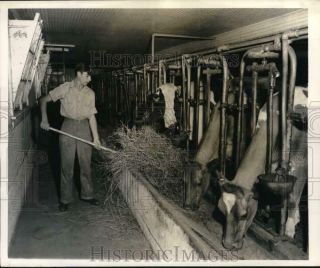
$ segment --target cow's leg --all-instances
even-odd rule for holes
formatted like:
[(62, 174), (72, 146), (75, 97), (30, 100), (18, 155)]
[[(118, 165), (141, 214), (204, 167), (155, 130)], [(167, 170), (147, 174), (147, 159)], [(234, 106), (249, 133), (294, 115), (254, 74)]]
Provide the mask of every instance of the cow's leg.
[(293, 172), (297, 179), (293, 187), (293, 189), (289, 196), (289, 201), (288, 205), (289, 207), (288, 212), (288, 216), (285, 229), (285, 235), (289, 237), (293, 238), (295, 234), (295, 228), (296, 226), (300, 221), (299, 205), (301, 198), (302, 192), (307, 180), (307, 169), (306, 164), (299, 166), (297, 166)]
[(288, 237), (293, 238), (295, 234), (295, 227), (300, 221), (299, 205), (301, 198), (302, 193), (306, 182), (306, 178), (298, 178), (297, 182), (295, 184), (292, 192), (289, 196), (289, 203), (288, 216), (285, 229), (285, 233)]
[(290, 174), (296, 176), (297, 180), (294, 185), (292, 192), (289, 194), (288, 207), (288, 216), (285, 228), (285, 233), (288, 237), (293, 238), (295, 234), (295, 226), (300, 222), (299, 204), (304, 187), (307, 180), (307, 158), (308, 154), (307, 149), (307, 133), (304, 131), (300, 131), (293, 125), (292, 132), (292, 152), (290, 156), (291, 160), (291, 167)]

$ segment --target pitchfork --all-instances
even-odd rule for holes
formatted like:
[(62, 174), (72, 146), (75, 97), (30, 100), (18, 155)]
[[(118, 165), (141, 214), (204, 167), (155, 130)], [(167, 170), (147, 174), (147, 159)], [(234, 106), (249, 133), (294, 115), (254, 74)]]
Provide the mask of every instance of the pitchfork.
[(98, 148), (112, 153), (116, 153), (116, 151), (109, 148), (103, 147), (105, 146), (98, 145), (94, 143), (84, 139), (78, 137), (65, 132), (51, 127), (48, 127), (50, 128), (48, 129), (53, 131), (67, 136), (80, 141)]

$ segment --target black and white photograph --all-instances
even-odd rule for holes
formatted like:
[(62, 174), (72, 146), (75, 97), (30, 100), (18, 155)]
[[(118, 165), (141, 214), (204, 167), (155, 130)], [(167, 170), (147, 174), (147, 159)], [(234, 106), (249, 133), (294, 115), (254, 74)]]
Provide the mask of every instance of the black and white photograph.
[(64, 1), (6, 2), (0, 4), (1, 112), (1, 186), (1, 266), (57, 266), (170, 265), (210, 265), (320, 265), (320, 259), (317, 253), (320, 219), (320, 173), (317, 162), (320, 139), (320, 79), (318, 71), (320, 37), (317, 31), (320, 15), (320, 3), (309, 1), (263, 1), (261, 5), (254, 1), (177, 2), (173, 1)]

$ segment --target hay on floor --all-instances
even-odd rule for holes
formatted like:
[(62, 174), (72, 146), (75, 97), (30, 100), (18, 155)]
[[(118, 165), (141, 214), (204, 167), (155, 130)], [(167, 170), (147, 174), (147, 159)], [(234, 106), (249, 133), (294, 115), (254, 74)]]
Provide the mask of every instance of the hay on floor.
[(187, 158), (186, 151), (175, 147), (167, 137), (158, 133), (151, 126), (145, 126), (139, 129), (130, 129), (125, 126), (121, 126), (107, 139), (107, 143), (116, 147), (117, 153), (113, 154), (105, 164), (106, 169), (112, 173), (114, 182), (116, 182), (118, 176), (125, 168), (129, 170), (134, 174), (140, 173), (155, 187), (163, 194), (179, 203), (183, 203), (184, 183), (184, 169)]

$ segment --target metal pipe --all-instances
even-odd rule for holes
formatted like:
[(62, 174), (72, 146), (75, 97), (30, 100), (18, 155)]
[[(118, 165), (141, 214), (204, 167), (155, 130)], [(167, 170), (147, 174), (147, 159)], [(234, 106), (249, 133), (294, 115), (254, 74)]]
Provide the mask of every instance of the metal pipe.
[[(239, 94), (238, 97), (238, 115), (237, 122), (236, 143), (236, 158), (235, 156), (236, 167), (238, 167), (240, 163), (241, 154), (242, 130), (243, 107), (243, 80), (245, 68), (245, 58), (249, 55), (251, 54), (251, 56), (255, 55), (256, 57), (260, 57), (260, 55), (270, 56), (271, 58), (275, 58), (275, 53), (270, 54), (270, 53), (266, 54), (266, 52), (270, 52), (273, 50), (279, 50), (280, 48), (278, 43), (268, 46), (264, 46), (251, 49), (246, 51), (243, 56), (241, 61), (240, 68)], [(261, 65), (262, 71), (265, 67), (265, 65)], [(256, 66), (260, 68), (259, 64)], [(250, 67), (249, 70), (251, 70)]]
[(118, 96), (119, 92), (118, 87), (118, 80), (115, 76), (114, 80), (115, 90), (115, 111), (117, 115), (118, 111), (118, 106), (119, 108), (118, 104), (119, 106), (118, 101), (119, 101), (118, 98), (119, 100)]
[(286, 132), (287, 130), (286, 126), (287, 120), (287, 90), (288, 68), (288, 40), (287, 36), (284, 35), (282, 38), (282, 80), (281, 101), (281, 162), (280, 166), (286, 170), (287, 166), (286, 158), (287, 150), (287, 136)]
[(197, 83), (195, 87), (195, 98), (194, 117), (194, 124), (193, 128), (194, 130), (193, 135), (195, 143), (195, 149), (199, 148), (198, 147), (199, 129), (199, 102), (200, 88), (201, 70), (201, 65), (198, 65), (197, 70), (197, 79), (196, 81)]
[(168, 65), (168, 69), (171, 69), (176, 70), (181, 69), (181, 65), (179, 64), (171, 64), (173, 65)]
[[(190, 130), (190, 111), (189, 96), (189, 92), (191, 92), (191, 65), (188, 61), (187, 64), (187, 86), (186, 97), (186, 101), (187, 107), (186, 105), (187, 113), (187, 132), (189, 136)], [(187, 140), (187, 152), (189, 152), (189, 137)]]
[(252, 52), (248, 53), (247, 57), (250, 58), (258, 59), (261, 58), (261, 59), (268, 58), (278, 58), (279, 56), (279, 54), (274, 52), (268, 51), (262, 52), (262, 54), (259, 50), (258, 52)]
[(134, 122), (136, 121), (138, 112), (138, 75), (136, 72), (134, 76), (135, 80), (135, 93), (134, 91), (135, 98), (134, 113)]
[[(159, 63), (159, 86), (161, 86), (161, 85), (166, 83), (166, 67), (163, 60), (160, 60)], [(162, 80), (163, 77), (163, 82)]]
[(246, 70), (250, 72), (257, 71), (255, 72), (260, 72), (269, 71), (271, 67), (272, 68), (274, 67), (274, 63), (273, 62), (269, 63), (268, 63), (265, 61), (263, 61), (262, 64), (257, 64), (255, 61), (251, 66), (247, 66)]
[(143, 84), (143, 80), (141, 75), (138, 75), (138, 105), (141, 105), (142, 101), (142, 94)]
[(274, 75), (270, 69), (269, 74), (269, 89), (267, 103), (267, 146), (266, 165), (265, 169), (267, 174), (270, 174), (272, 170), (271, 171), (272, 163), (272, 157), (273, 133), (273, 94), (275, 83), (275, 79)]
[[(216, 67), (220, 67), (221, 63), (219, 60), (210, 58), (210, 56), (208, 57), (204, 58), (200, 58), (198, 61), (199, 64), (211, 65)], [(212, 55), (211, 56), (212, 56), (216, 55), (214, 54)]]
[(182, 82), (182, 90), (183, 104), (182, 102), (183, 108), (183, 130), (186, 131), (187, 129), (187, 112), (186, 107), (187, 97), (186, 90), (187, 92), (186, 79), (185, 64), (185, 60), (183, 56), (181, 58), (181, 64)]
[[(287, 114), (289, 115), (291, 114), (293, 110), (294, 96), (295, 85), (296, 79), (297, 63), (297, 59), (296, 54), (294, 50), (291, 46), (288, 46), (288, 50), (290, 63), (290, 72), (289, 89), (287, 110)], [(290, 149), (290, 145), (292, 129), (292, 122), (289, 118), (287, 121), (287, 149), (288, 149), (286, 157), (286, 162), (289, 163)]]
[(73, 44), (59, 44), (49, 43), (45, 43), (44, 46), (47, 47), (58, 47), (69, 48), (73, 48), (76, 46)]
[(160, 87), (162, 84), (162, 80), (161, 82), (162, 76), (161, 74), (162, 68), (161, 69), (162, 61), (161, 59), (158, 64), (159, 65), (158, 70), (158, 75), (159, 83), (158, 81), (159, 85)]
[[(252, 39), (250, 40), (237, 43), (232, 43), (225, 45), (224, 45), (211, 49), (200, 50), (194, 51), (188, 54), (188, 55), (192, 56), (201, 55), (207, 55), (215, 53), (220, 52), (224, 55), (225, 54), (244, 51), (253, 48), (261, 46), (261, 44), (270, 45), (274, 43), (276, 38), (279, 38), (280, 34), (275, 34), (277, 35), (273, 35), (261, 38), (256, 39)], [(307, 39), (308, 37), (308, 29), (306, 28), (302, 28), (304, 29), (297, 30), (291, 33), (289, 37), (290, 38), (290, 42), (294, 42), (298, 40)], [(176, 61), (176, 57), (172, 58), (165, 58), (165, 59), (167, 63), (171, 62)]]
[[(155, 72), (152, 72), (151, 75), (151, 87), (150, 91), (151, 90), (149, 94), (152, 95), (155, 91), (157, 87), (157, 82), (158, 78), (157, 80), (156, 77)], [(154, 103), (152, 97), (151, 99), (151, 110), (153, 113), (154, 109)]]
[[(278, 34), (274, 34), (276, 35), (272, 35), (261, 38), (257, 38), (237, 43), (237, 42), (224, 45), (211, 49), (199, 50), (189, 53), (190, 56), (201, 55), (206, 55), (215, 53), (220, 52), (223, 54), (227, 53), (244, 51), (261, 45), (262, 44), (270, 44), (274, 43), (275, 39), (279, 38), (282, 35)], [(285, 32), (293, 43), (296, 40), (307, 39), (308, 37), (308, 29), (306, 28), (303, 28), (295, 31)], [(165, 58), (166, 62), (176, 61), (176, 58)]]
[(240, 163), (241, 151), (242, 131), (242, 119), (243, 99), (243, 80), (245, 68), (245, 62), (244, 60), (247, 55), (249, 52), (248, 50), (243, 56), (240, 65), (240, 79), (239, 83), (238, 102), (238, 110), (237, 123), (236, 142), (236, 157), (235, 155), (236, 168), (238, 167)]
[(155, 44), (155, 38), (158, 37), (170, 38), (183, 39), (203, 40), (213, 40), (216, 38), (209, 37), (205, 37), (191, 36), (185, 35), (167, 34), (153, 33), (152, 36), (152, 42), (151, 47), (152, 53), (151, 62), (154, 63)]
[(125, 75), (125, 87), (124, 87), (126, 95), (125, 94), (126, 104), (126, 111), (127, 109), (126, 117), (127, 121), (131, 119), (131, 106), (130, 95), (129, 80), (129, 76), (127, 75)]
[(205, 99), (206, 103), (205, 108), (206, 109), (204, 115), (205, 113), (205, 130), (206, 130), (209, 124), (210, 116), (210, 100), (211, 82), (211, 75), (209, 71), (209, 67), (207, 67), (207, 82), (205, 94)]
[[(219, 47), (220, 51), (229, 51), (243, 47), (245, 51), (246, 50), (248, 46), (253, 46), (261, 44), (270, 42), (273, 43), (282, 36), (280, 35), (282, 34), (276, 34), (272, 35), (256, 39), (257, 38), (238, 43), (237, 42), (226, 45)], [(306, 39), (307, 38), (308, 32), (308, 28), (301, 28), (303, 29), (292, 31), (287, 31), (283, 33), (287, 35), (289, 39), (293, 41), (298, 38), (301, 39), (304, 35)]]
[(197, 62), (198, 66), (204, 65), (207, 66), (206, 70), (202, 72), (207, 75), (207, 84), (204, 96), (204, 101), (203, 101), (205, 109), (204, 112), (204, 128), (205, 130), (209, 123), (210, 113), (210, 97), (211, 79), (211, 75), (221, 72), (221, 69), (213, 69), (215, 70), (210, 69), (210, 66), (216, 68), (221, 67), (222, 62), (219, 56), (219, 55), (214, 54), (206, 57), (202, 57), (198, 58)]
[(228, 71), (228, 67), (226, 59), (221, 54), (221, 59), (223, 67), (223, 82), (222, 95), (221, 102), (220, 123), (220, 143), (219, 150), (220, 166), (221, 178), (224, 178), (225, 172), (226, 147), (226, 131), (227, 133), (226, 126), (226, 116), (227, 96), (227, 91), (228, 75), (229, 75)]
[(252, 74), (252, 113), (251, 134), (251, 138), (254, 134), (256, 129), (257, 115), (256, 117), (257, 111), (257, 89), (258, 77), (258, 73), (257, 71), (253, 71)]
[(147, 87), (145, 92), (144, 93), (144, 101), (146, 104), (147, 100), (147, 95), (149, 94), (150, 90), (150, 85), (151, 81), (150, 77), (150, 73), (147, 73)]
[[(290, 151), (290, 144), (292, 129), (292, 124), (291, 120), (287, 118), (287, 114), (291, 113), (293, 109), (294, 93), (296, 76), (297, 62), (296, 55), (292, 47), (288, 45), (286, 37), (284, 35), (284, 44), (282, 44), (288, 48), (283, 53), (288, 53), (287, 56), (289, 56), (290, 62), (290, 70), (289, 95), (287, 100), (286, 115), (285, 119), (286, 121), (286, 131), (285, 136), (282, 136), (283, 140), (283, 146), (285, 143), (285, 151), (282, 151), (281, 166), (287, 173), (289, 163)], [(282, 200), (283, 204), (281, 211), (280, 228), (280, 236), (283, 236), (285, 232), (285, 226), (287, 217), (288, 203), (288, 195), (285, 195)], [(282, 104), (284, 107), (284, 101), (282, 98)], [(282, 121), (285, 115), (281, 115)], [(283, 55), (285, 61), (286, 59), (286, 55)], [(288, 64), (287, 66), (287, 72), (288, 70)], [(283, 113), (283, 108), (282, 111)]]
[(144, 64), (143, 69), (143, 81), (142, 96), (142, 103), (145, 103), (145, 94), (147, 90), (148, 86), (148, 81), (147, 72), (146, 67), (147, 69), (147, 64)]

